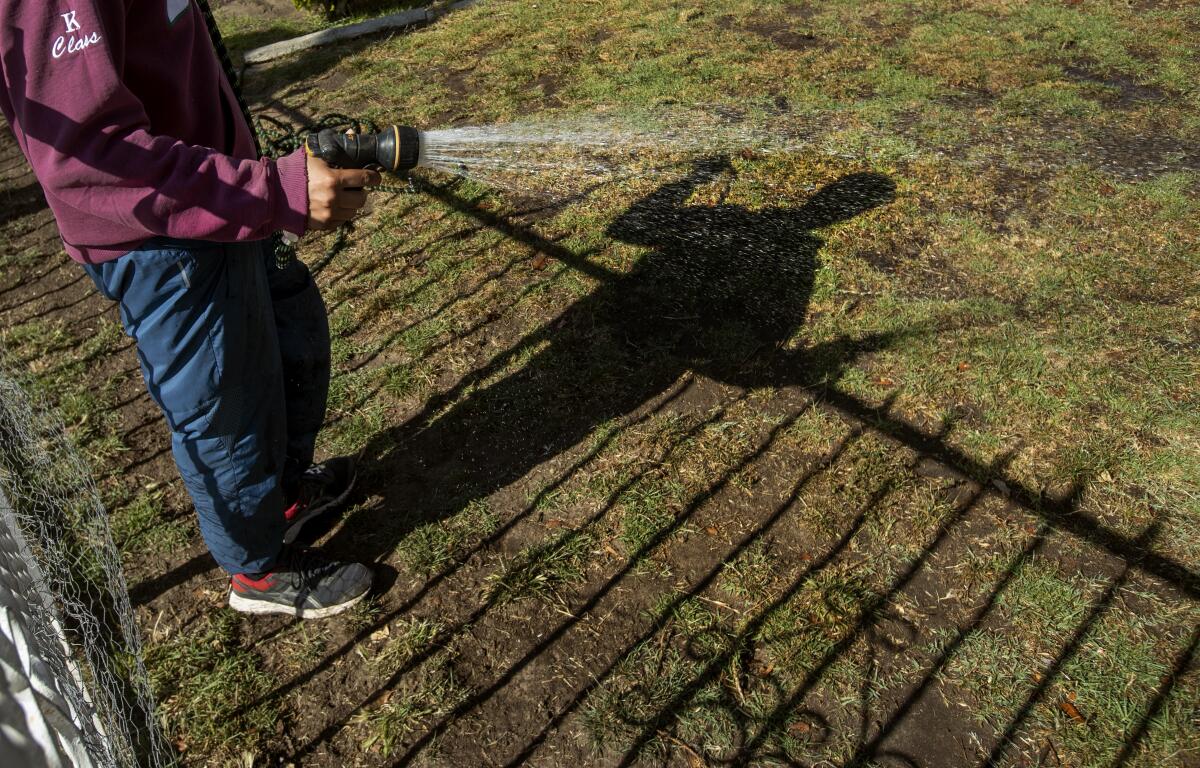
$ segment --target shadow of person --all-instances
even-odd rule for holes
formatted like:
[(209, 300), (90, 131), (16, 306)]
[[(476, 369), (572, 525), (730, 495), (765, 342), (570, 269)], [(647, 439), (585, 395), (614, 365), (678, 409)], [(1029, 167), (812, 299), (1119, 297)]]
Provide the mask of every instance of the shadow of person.
[[(610, 238), (647, 249), (626, 274), (614, 274), (604, 285), (525, 338), (492, 369), (480, 372), (475, 380), (486, 382), (455, 403), (435, 403), (407, 423), (373, 436), (363, 453), (363, 488), (382, 497), (382, 503), (363, 510), (327, 544), (362, 559), (384, 557), (412, 527), (456, 513), (470, 501), (503, 489), (538, 465), (573, 447), (603, 423), (630, 414), (668, 390), (688, 370), (737, 386), (804, 384), (826, 380), (861, 353), (888, 345), (890, 336), (840, 340), (795, 353), (780, 348), (804, 323), (821, 241), (812, 231), (845, 220), (893, 199), (894, 185), (880, 174), (853, 173), (823, 188), (801, 207), (751, 210), (735, 205), (688, 205), (696, 189), (733, 171), (726, 161), (706, 161), (678, 182), (667, 184), (635, 203), (608, 228)], [(522, 367), (506, 373), (504, 365), (524, 358)]]
[(690, 175), (639, 200), (609, 226), (607, 233), (614, 240), (651, 248), (654, 252), (641, 260), (630, 275), (596, 296), (597, 303), (613, 305), (611, 317), (631, 342), (652, 346), (693, 370), (725, 382), (744, 386), (796, 383), (785, 381), (759, 381), (743, 363), (756, 351), (769, 348), (775, 370), (790, 356), (777, 350), (804, 324), (822, 242), (812, 231), (844, 221), (887, 202), (894, 198), (894, 184), (882, 174), (858, 173), (845, 176), (820, 189), (802, 207), (753, 210), (722, 203), (710, 206), (686, 204), (698, 187), (733, 172), (725, 158), (703, 161)]

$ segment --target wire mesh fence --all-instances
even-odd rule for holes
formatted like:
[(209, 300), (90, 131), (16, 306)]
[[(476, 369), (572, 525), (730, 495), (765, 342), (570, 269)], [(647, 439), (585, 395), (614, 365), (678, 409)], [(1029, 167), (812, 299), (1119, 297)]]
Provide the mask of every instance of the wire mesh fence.
[(89, 471), (52, 411), (31, 399), (12, 376), (0, 366), (0, 719), (11, 737), (7, 746), (0, 737), (0, 756), (38, 752), (44, 765), (165, 766), (175, 762), (154, 716), (154, 706), (133, 613), (103, 505)]

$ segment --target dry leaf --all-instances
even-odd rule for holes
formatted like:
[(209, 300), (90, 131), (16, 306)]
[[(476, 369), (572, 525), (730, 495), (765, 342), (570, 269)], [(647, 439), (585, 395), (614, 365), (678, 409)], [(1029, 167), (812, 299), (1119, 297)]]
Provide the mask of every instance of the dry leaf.
[(546, 528), (556, 529), (564, 527), (564, 522), (559, 519), (552, 519), (545, 521)]
[(886, 387), (891, 387), (895, 385), (895, 382), (892, 378), (884, 376), (876, 378), (876, 382), (881, 386)]
[(1086, 724), (1086, 720), (1073, 702), (1074, 694), (1070, 694), (1059, 703), (1059, 708), (1075, 722), (1078, 724)]
[(538, 254), (531, 263), (531, 265), (534, 270), (541, 271), (545, 269), (548, 263), (548, 257), (544, 254)]
[(374, 631), (369, 637), (370, 641), (375, 642), (382, 640), (390, 636), (390, 625), (384, 625), (381, 629)]
[(658, 732), (659, 737), (671, 742), (680, 748), (685, 754), (688, 760), (689, 768), (705, 768), (705, 763), (698, 753), (687, 744), (674, 736), (660, 729)]
[(706, 534), (714, 537), (718, 535), (718, 529), (713, 526), (708, 526), (704, 529)]

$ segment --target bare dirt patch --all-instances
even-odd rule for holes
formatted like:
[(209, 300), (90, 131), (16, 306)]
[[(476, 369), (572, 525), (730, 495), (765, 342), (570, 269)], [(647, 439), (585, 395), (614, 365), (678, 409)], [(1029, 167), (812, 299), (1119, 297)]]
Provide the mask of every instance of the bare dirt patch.
[(759, 36), (770, 40), (784, 49), (796, 51), (822, 47), (822, 43), (814, 33), (795, 30), (791, 25), (782, 23), (760, 22), (754, 22), (745, 25), (745, 29)]
[(808, 17), (797, 12), (790, 15), (795, 21), (756, 20), (728, 15), (719, 17), (716, 21), (717, 26), (723, 29), (734, 29), (743, 30), (770, 41), (787, 50), (798, 51), (828, 47), (815, 34), (798, 27), (802, 26), (801, 22), (806, 21)]
[(1097, 136), (1094, 141), (1094, 153), (1098, 167), (1120, 177), (1135, 178), (1151, 178), (1165, 172), (1189, 170), (1200, 170), (1200, 152), (1194, 143), (1169, 135), (1154, 133), (1109, 132)]
[(1102, 86), (1107, 91), (1106, 100), (1109, 104), (1117, 108), (1132, 108), (1148, 102), (1159, 102), (1168, 98), (1168, 94), (1158, 87), (1141, 84), (1127, 75), (1119, 73), (1103, 73), (1096, 70), (1094, 66), (1085, 61), (1064, 67), (1064, 73), (1074, 81)]

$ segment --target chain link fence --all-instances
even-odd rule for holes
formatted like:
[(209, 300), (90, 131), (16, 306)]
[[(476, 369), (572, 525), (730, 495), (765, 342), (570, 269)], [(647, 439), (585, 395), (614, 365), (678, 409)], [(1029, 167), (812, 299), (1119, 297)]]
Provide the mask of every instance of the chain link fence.
[(134, 618), (106, 514), (89, 471), (50, 409), (39, 407), (0, 366), (0, 765), (129, 767), (173, 765), (174, 758), (155, 719), (154, 706)]

